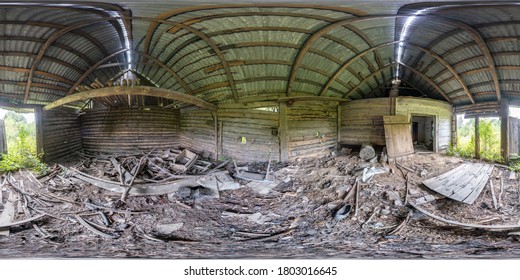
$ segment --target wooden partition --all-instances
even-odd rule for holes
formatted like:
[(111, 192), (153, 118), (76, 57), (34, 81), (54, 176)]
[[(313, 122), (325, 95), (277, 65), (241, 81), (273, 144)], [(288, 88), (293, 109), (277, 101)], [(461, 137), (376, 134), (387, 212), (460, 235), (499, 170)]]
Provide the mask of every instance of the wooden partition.
[(398, 97), (396, 98), (381, 98), (357, 100), (343, 104), (341, 107), (341, 137), (340, 141), (342, 144), (359, 145), (366, 143), (377, 145), (386, 145), (383, 117), (389, 115), (424, 116), (432, 116), (435, 120), (434, 151), (438, 152), (443, 151), (449, 146), (451, 140), (452, 106), (445, 102), (425, 98), (405, 97)]
[(151, 150), (150, 149), (163, 149), (179, 146), (179, 110), (165, 109), (157, 107), (152, 108), (136, 109), (131, 108), (101, 109), (87, 110), (81, 117), (81, 134), (83, 141), (83, 147), (86, 151), (112, 153), (132, 153)]
[(440, 152), (444, 151), (449, 147), (451, 140), (451, 128), (452, 106), (446, 102), (423, 98), (405, 97), (398, 97), (396, 100), (396, 114), (398, 115), (435, 116), (435, 121), (434, 134), (435, 134), (433, 147), (435, 152)]
[(385, 137), (383, 117), (391, 114), (391, 99), (387, 98), (374, 98), (372, 99), (365, 99), (349, 102), (342, 105), (341, 136), (340, 142), (344, 144), (357, 145), (368, 143), (375, 145), (386, 145), (385, 141)]
[(218, 140), (216, 133), (215, 121), (214, 117), (216, 113), (196, 107), (187, 107), (180, 110), (180, 133), (179, 142), (181, 147), (188, 148), (194, 152), (202, 154), (206, 151), (211, 158), (215, 158), (216, 152), (216, 140)]
[(41, 113), (41, 120), (39, 120), (37, 125), (41, 125), (41, 130), (37, 129), (41, 132), (41, 148), (39, 152), (43, 149), (44, 159), (47, 163), (55, 162), (82, 149), (82, 143), (79, 118), (77, 112), (71, 109), (63, 108), (59, 108), (49, 111), (41, 111), (37, 114), (39, 119)]
[(330, 154), (336, 148), (338, 131), (337, 133), (337, 102), (311, 101), (297, 101), (292, 104), (287, 106), (287, 131), (289, 151), (289, 159), (315, 157), (319, 157)]

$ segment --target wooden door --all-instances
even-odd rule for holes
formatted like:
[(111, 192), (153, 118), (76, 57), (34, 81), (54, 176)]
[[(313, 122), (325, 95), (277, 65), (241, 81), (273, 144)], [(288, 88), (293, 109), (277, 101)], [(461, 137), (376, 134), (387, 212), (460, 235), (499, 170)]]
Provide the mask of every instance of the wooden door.
[(405, 115), (398, 115), (394, 116), (384, 116), (384, 125), (386, 144), (387, 151), (389, 159), (396, 159), (400, 157), (406, 156), (414, 153), (414, 149), (412, 139), (410, 117)]

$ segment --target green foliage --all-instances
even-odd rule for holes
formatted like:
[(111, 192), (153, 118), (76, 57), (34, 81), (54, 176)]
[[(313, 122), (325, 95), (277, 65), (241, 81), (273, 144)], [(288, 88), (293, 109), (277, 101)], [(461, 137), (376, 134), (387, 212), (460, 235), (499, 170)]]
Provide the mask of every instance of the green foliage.
[(0, 172), (4, 172), (13, 171), (24, 168), (29, 168), (34, 170), (39, 173), (45, 172), (46, 164), (41, 163), (36, 153), (36, 131), (34, 123), (29, 124), (22, 115), (14, 112), (8, 112), (5, 116), (4, 121), (5, 125), (8, 153), (1, 158), (0, 165)]
[[(493, 118), (480, 119), (479, 125), (480, 145), (480, 157), (482, 159), (494, 162), (500, 162), (504, 160), (501, 155), (500, 138), (500, 120)], [(463, 121), (459, 119), (457, 126), (457, 141), (458, 145), (455, 147), (450, 147), (448, 150), (448, 154), (465, 158), (471, 158), (475, 156), (474, 152), (475, 146), (475, 133), (474, 129), (475, 123), (474, 119)]]

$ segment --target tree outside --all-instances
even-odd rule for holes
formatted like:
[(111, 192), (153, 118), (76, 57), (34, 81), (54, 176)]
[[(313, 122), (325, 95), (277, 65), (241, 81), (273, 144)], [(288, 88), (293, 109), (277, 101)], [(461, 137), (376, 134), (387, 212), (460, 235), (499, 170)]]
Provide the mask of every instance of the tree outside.
[[(479, 123), (480, 147), (480, 157), (485, 160), (496, 162), (502, 161), (500, 142), (500, 122), (499, 118), (480, 118)], [(448, 154), (455, 155), (466, 158), (470, 158), (475, 156), (475, 118), (468, 119), (464, 119), (463, 115), (457, 115), (457, 146), (449, 149)]]
[(0, 162), (0, 172), (5, 172), (17, 170), (23, 168), (31, 168), (40, 173), (45, 167), (38, 158), (36, 150), (36, 127), (34, 121), (28, 122), (24, 115), (11, 111), (9, 111), (5, 114), (4, 119), (7, 147), (7, 154), (3, 156)]

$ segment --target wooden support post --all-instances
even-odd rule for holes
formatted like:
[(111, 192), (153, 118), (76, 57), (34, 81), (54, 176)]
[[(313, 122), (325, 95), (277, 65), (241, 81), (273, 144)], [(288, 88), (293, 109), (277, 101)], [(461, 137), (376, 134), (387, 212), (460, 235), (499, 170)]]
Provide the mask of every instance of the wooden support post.
[(289, 160), (289, 144), (288, 133), (287, 110), (287, 103), (285, 102), (281, 102), (279, 106), (279, 130), (280, 154), (280, 161), (284, 162)]
[(503, 159), (506, 164), (509, 163), (509, 108), (509, 100), (506, 98), (502, 98), (501, 103), (500, 118), (501, 116), (501, 154)]
[(219, 156), (219, 132), (218, 125), (219, 127), (218, 120), (218, 112), (212, 112), (212, 114), (214, 121), (214, 133), (215, 151), (215, 162), (218, 162)]
[(44, 157), (43, 136), (43, 112), (42, 107), (36, 107), (34, 110), (35, 117), (36, 135), (36, 146), (37, 156), (42, 155), (42, 156), (41, 160), (44, 161)]
[(479, 118), (477, 115), (475, 118), (475, 158), (480, 159), (480, 142), (479, 125)]
[(451, 143), (452, 147), (456, 147), (457, 145), (457, 116), (455, 112), (455, 108), (453, 108), (451, 120)]
[(342, 111), (341, 104), (338, 104), (337, 107), (337, 143), (336, 148), (338, 152), (341, 150), (341, 135), (342, 117)]

